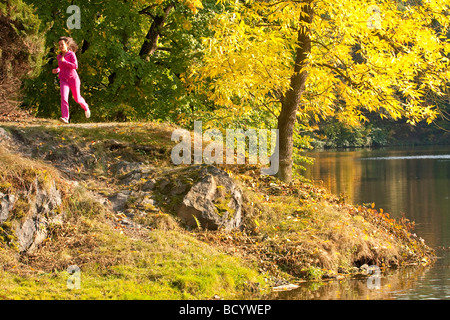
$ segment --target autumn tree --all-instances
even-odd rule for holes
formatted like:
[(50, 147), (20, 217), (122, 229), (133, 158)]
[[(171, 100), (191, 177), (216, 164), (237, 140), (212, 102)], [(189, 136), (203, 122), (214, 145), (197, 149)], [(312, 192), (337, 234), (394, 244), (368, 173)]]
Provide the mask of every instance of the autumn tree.
[(295, 121), (319, 120), (332, 116), (346, 123), (356, 124), (367, 120), (367, 114), (374, 112), (383, 118), (406, 118), (412, 125), (421, 121), (433, 122), (439, 112), (437, 107), (426, 102), (424, 96), (428, 91), (438, 96), (448, 95), (450, 42), (446, 36), (449, 29), (449, 0), (407, 1), (382, 0), (370, 2), (363, 0), (308, 0), (298, 1), (272, 0), (258, 1), (220, 0), (227, 9), (213, 21), (214, 36), (205, 40), (205, 56), (202, 64), (193, 65), (186, 81), (197, 90), (204, 92), (218, 105), (224, 106), (229, 110), (248, 110), (256, 108), (269, 111), (277, 120), (279, 132), (279, 149), (280, 169), (277, 176), (288, 183), (292, 178), (293, 138)]

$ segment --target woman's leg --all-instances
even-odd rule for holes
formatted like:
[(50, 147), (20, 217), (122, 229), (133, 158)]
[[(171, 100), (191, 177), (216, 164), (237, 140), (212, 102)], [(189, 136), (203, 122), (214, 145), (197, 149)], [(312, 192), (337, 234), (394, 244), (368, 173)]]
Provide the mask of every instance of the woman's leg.
[(84, 111), (85, 111), (89, 110), (89, 106), (81, 95), (80, 92), (80, 80), (77, 76), (76, 78), (72, 78), (68, 81), (70, 81), (70, 89), (71, 89), (74, 100), (79, 104), (80, 104)]
[(69, 103), (68, 103), (70, 87), (68, 83), (65, 81), (60, 79), (61, 104), (61, 112), (62, 118), (69, 119)]

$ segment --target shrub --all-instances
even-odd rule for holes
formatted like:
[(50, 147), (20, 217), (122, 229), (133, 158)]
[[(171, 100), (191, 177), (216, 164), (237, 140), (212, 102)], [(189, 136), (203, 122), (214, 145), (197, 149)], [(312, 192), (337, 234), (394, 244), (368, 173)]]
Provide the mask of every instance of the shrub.
[(22, 2), (22, 0), (0, 0), (0, 113), (10, 113), (19, 105), (21, 80), (35, 76), (39, 71), (42, 63), (42, 59), (44, 52), (44, 39), (40, 30), (41, 22), (38, 17), (34, 15), (34, 11), (32, 7)]

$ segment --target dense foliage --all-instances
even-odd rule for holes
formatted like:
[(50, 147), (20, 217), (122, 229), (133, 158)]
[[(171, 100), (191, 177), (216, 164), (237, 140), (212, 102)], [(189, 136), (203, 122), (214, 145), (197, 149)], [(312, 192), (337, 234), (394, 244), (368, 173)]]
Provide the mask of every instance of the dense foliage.
[[(36, 80), (28, 82), (26, 86), (27, 94), (26, 104), (36, 109), (38, 115), (56, 117), (59, 113), (59, 94), (57, 77), (51, 73), (51, 69), (56, 67), (57, 41), (60, 36), (69, 35), (78, 43), (80, 49), (77, 53), (79, 64), (79, 73), (82, 84), (81, 92), (93, 110), (93, 119), (97, 121), (144, 119), (160, 119), (164, 121), (175, 121), (180, 114), (193, 112), (198, 108), (203, 108), (204, 101), (186, 92), (181, 77), (192, 60), (199, 56), (200, 38), (209, 35), (207, 25), (216, 8), (213, 1), (182, 0), (178, 1), (145, 1), (141, 0), (127, 1), (95, 1), (81, 0), (74, 3), (80, 8), (81, 14), (80, 29), (69, 30), (65, 22), (72, 14), (65, 12), (72, 1), (43, 1), (26, 0), (37, 8), (37, 13), (50, 28), (46, 36), (49, 53), (46, 58), (42, 73)], [(71, 114), (75, 117), (82, 115), (81, 109)]]
[(32, 8), (24, 3), (22, 0), (0, 0), (0, 113), (9, 113), (15, 109), (19, 101), (21, 80), (25, 78), (30, 78), (39, 73), (44, 52), (44, 40), (40, 30), (41, 21), (33, 12)]
[[(290, 146), (291, 150), (282, 150), (283, 164), (297, 157), (295, 150), (309, 146), (310, 138), (324, 141), (321, 146), (351, 146), (382, 145), (402, 137), (415, 124), (414, 135), (428, 134), (427, 143), (444, 143), (447, 136), (442, 129), (450, 129), (448, 87), (449, 77), (449, 3), (445, 0), (416, 1), (412, 0), (383, 0), (373, 4), (363, 0), (247, 1), (182, 0), (78, 1), (57, 0), (53, 1), (21, 0), (36, 8), (35, 13), (44, 24), (36, 25), (45, 36), (48, 55), (44, 56), (42, 71), (36, 79), (27, 80), (24, 87), (26, 94), (23, 104), (41, 116), (57, 118), (59, 114), (59, 82), (51, 70), (56, 67), (57, 41), (60, 36), (69, 35), (80, 45), (77, 54), (82, 86), (81, 90), (92, 110), (92, 121), (124, 121), (140, 119), (167, 121), (191, 128), (194, 119), (201, 119), (205, 127), (225, 128), (231, 126), (287, 129), (281, 144)], [(71, 5), (79, 6), (81, 13), (80, 29), (69, 29), (66, 22), (72, 15), (66, 9)], [(72, 116), (75, 121), (84, 121), (84, 113), (71, 100)]]

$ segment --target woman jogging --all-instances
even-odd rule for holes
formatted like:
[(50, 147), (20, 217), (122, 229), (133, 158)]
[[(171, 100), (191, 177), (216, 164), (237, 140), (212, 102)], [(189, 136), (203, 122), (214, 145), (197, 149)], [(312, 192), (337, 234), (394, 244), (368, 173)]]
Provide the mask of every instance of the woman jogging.
[(80, 79), (76, 71), (78, 64), (75, 52), (77, 51), (78, 47), (74, 40), (69, 37), (61, 37), (58, 42), (60, 53), (57, 57), (58, 63), (58, 68), (51, 70), (55, 74), (59, 73), (61, 98), (61, 112), (62, 116), (60, 120), (65, 123), (69, 123), (69, 106), (68, 102), (69, 94), (69, 89), (71, 92), (74, 99), (84, 109), (86, 118), (90, 118), (90, 110), (88, 105), (84, 99), (80, 94)]

